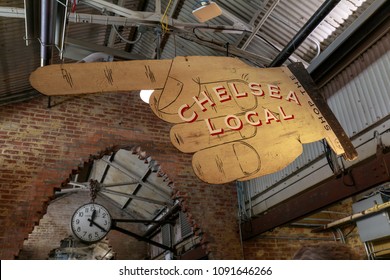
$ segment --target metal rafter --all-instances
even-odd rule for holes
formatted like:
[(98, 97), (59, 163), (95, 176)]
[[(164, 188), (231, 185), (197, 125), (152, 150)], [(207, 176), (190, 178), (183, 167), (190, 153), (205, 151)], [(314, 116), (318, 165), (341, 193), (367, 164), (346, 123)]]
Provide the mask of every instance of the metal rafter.
[[(121, 12), (122, 17), (81, 13), (69, 13), (68, 18), (69, 22), (80, 23), (90, 23), (104, 25), (117, 25), (126, 27), (131, 26), (138, 26), (142, 25), (153, 26), (155, 27), (161, 25), (161, 14), (157, 14), (152, 12), (138, 12), (134, 15), (131, 10), (126, 9), (124, 10), (131, 11), (127, 13)], [(231, 25), (211, 25), (203, 23), (194, 23), (184, 22), (167, 17), (167, 21), (171, 30), (180, 30), (192, 33), (193, 28), (203, 28), (211, 32), (219, 32), (223, 31), (226, 33), (233, 33), (242, 32), (243, 28), (237, 28)], [(0, 7), (0, 16), (15, 18), (25, 18), (25, 12), (23, 8), (4, 7)], [(251, 29), (246, 29), (246, 31), (252, 31), (252, 27)], [(111, 10), (115, 13), (116, 10)], [(140, 16), (136, 14), (143, 14)]]
[(168, 200), (170, 199), (169, 195), (159, 190), (158, 187), (155, 186), (149, 183), (144, 181), (144, 176), (141, 176), (141, 177), (133, 172), (125, 168), (117, 163), (113, 162), (109, 162), (109, 161), (103, 158), (102, 159), (102, 160), (112, 167), (114, 168), (133, 179), (140, 178), (138, 179), (137, 179), (139, 185), (147, 188), (154, 192), (158, 193), (161, 196), (167, 199)]
[(161, 201), (145, 197), (137, 196), (139, 195), (130, 194), (122, 192), (115, 191), (105, 188), (104, 188), (99, 192), (104, 193), (113, 194), (122, 196), (128, 198), (128, 201), (122, 207), (122, 208), (126, 208), (126, 207), (132, 199), (138, 200), (153, 204), (163, 205), (163, 206), (167, 205), (171, 205), (173, 203), (168, 203), (165, 201)]
[(134, 11), (130, 9), (125, 8), (125, 7), (101, 0), (79, 0), (79, 3), (83, 3), (89, 6), (91, 6), (102, 11), (106, 11), (111, 12), (124, 17), (135, 18), (142, 19), (147, 17), (156, 15), (156, 13), (148, 12), (144, 12)]
[(272, 12), (276, 7), (279, 4), (280, 0), (276, 0), (267, 11), (255, 28), (248, 38), (246, 40), (241, 49), (245, 50), (249, 45), (253, 39), (262, 27)]
[(0, 7), (0, 17), (18, 18), (20, 18), (24, 19), (25, 17), (25, 11), (23, 8), (7, 7)]

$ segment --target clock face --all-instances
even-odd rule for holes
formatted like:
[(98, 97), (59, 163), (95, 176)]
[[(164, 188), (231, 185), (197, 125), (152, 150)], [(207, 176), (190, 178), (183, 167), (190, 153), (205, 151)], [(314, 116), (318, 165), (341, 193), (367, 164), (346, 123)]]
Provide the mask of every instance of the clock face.
[(88, 242), (95, 242), (99, 241), (105, 237), (109, 231), (111, 227), (111, 217), (107, 209), (100, 204), (92, 203), (88, 203), (78, 208), (73, 215), (71, 221), (71, 227), (74, 235), (83, 241)]

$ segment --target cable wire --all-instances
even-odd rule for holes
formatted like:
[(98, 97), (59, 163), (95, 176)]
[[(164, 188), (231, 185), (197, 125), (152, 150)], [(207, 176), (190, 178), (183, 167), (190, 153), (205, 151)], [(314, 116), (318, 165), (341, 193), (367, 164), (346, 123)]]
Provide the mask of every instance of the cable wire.
[(119, 31), (115, 25), (112, 25), (113, 28), (118, 37), (123, 41), (128, 44), (134, 44), (138, 42), (141, 38), (143, 34), (144, 33), (138, 32), (138, 34), (136, 39), (132, 41), (130, 41), (126, 39), (121, 35)]
[(170, 31), (169, 28), (169, 20), (167, 16), (167, 14), (172, 2), (172, 0), (170, 0), (161, 19), (160, 23), (161, 23), (162, 32), (163, 36), (164, 34)]

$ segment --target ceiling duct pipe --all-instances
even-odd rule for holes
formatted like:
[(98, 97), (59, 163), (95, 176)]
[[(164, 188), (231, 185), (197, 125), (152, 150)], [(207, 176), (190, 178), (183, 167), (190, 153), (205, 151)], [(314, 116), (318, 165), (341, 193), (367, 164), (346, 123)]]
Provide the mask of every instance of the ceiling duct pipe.
[(40, 34), (41, 52), (41, 66), (44, 66), (50, 64), (52, 57), (54, 42), (54, 35), (56, 22), (57, 6), (57, 0), (41, 0), (41, 30)]
[(326, 0), (320, 7), (306, 23), (297, 33), (293, 38), (271, 63), (268, 67), (278, 67), (282, 65), (289, 57), (301, 44), (320, 23), (330, 12), (341, 0)]

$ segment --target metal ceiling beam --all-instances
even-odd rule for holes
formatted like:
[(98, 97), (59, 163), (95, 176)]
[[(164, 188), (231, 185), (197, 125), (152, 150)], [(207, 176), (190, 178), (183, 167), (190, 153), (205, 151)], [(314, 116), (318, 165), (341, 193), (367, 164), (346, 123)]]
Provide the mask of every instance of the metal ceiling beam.
[[(151, 224), (155, 224), (160, 222), (156, 220), (150, 220), (134, 219), (115, 219), (116, 222), (123, 223), (136, 223)], [(168, 221), (167, 222), (168, 224)]]
[(154, 224), (154, 225), (147, 229), (147, 230), (143, 235), (144, 237), (148, 237), (152, 236), (155, 232), (157, 230), (164, 224), (167, 223), (167, 220), (171, 219), (172, 215), (173, 215), (178, 211), (180, 210), (180, 205), (181, 204), (177, 203), (172, 206), (173, 207), (168, 208), (166, 213), (164, 213), (162, 217), (157, 218), (159, 219), (154, 219), (158, 222)]
[(316, 212), (337, 202), (362, 192), (371, 188), (376, 185), (382, 184), (390, 180), (390, 153), (378, 153), (376, 157), (350, 169), (341, 177), (336, 178), (323, 182), (307, 191), (294, 197), (289, 200), (270, 209), (265, 213), (242, 224), (242, 239), (247, 240), (280, 226), (287, 224)]
[[(79, 13), (70, 13), (68, 16), (68, 21), (75, 23), (84, 23), (106, 25), (115, 25), (127, 27), (133, 27), (142, 25), (155, 27), (160, 26), (161, 14), (156, 14), (152, 13), (152, 15), (143, 17), (133, 17), (135, 16), (123, 17), (91, 14)], [(230, 25), (212, 25), (201, 23), (192, 23), (179, 21), (168, 17), (169, 28), (173, 30), (178, 30), (192, 34), (194, 28), (203, 28), (209, 32), (213, 32), (234, 33), (232, 34), (242, 33), (242, 30)], [(0, 7), (0, 16), (15, 18), (24, 18), (25, 13), (23, 8), (4, 7)], [(248, 29), (247, 31), (252, 31), (252, 29)]]
[[(136, 26), (143, 25), (155, 27), (161, 25), (160, 21), (161, 15), (151, 16), (147, 18), (127, 17), (120, 17), (103, 15), (99, 15), (80, 13), (70, 13), (68, 17), (69, 22), (80, 23), (88, 23), (106, 25), (115, 25), (127, 27), (130, 26)], [(227, 25), (212, 25), (201, 23), (192, 23), (179, 21), (168, 17), (169, 19), (167, 21), (170, 28), (174, 30), (179, 30), (186, 31), (192, 34), (193, 28), (203, 28), (208, 31), (211, 32), (238, 33), (236, 32), (242, 33), (242, 29), (237, 29), (233, 26)]]
[(106, 1), (100, 0), (79, 0), (79, 4), (83, 3), (89, 6), (91, 6), (99, 10), (104, 11), (112, 12), (118, 15), (125, 17), (137, 18), (141, 19), (146, 18), (146, 17), (155, 15), (155, 13), (151, 12), (144, 12), (134, 11), (112, 3)]
[(307, 70), (315, 81), (319, 86), (323, 85), (339, 73), (349, 62), (353, 61), (380, 38), (388, 31), (390, 23), (389, 22), (390, 2), (387, 0), (376, 0), (339, 36), (316, 58), (312, 61)]
[(155, 12), (157, 13), (161, 13), (161, 0), (155, 0)]
[(0, 7), (0, 17), (18, 18), (24, 19), (25, 17), (25, 11), (23, 8), (5, 7)]
[(277, 5), (279, 4), (280, 0), (276, 0), (272, 5), (267, 11), (255, 28), (248, 38), (247, 39), (241, 48), (241, 49), (245, 50), (256, 35), (270, 15)]
[(306, 23), (286, 46), (277, 56), (271, 63), (268, 67), (278, 67), (282, 65), (289, 57), (321, 22), (330, 12), (341, 0), (326, 0), (319, 8)]
[(161, 201), (145, 197), (143, 197), (135, 195), (122, 192), (111, 190), (103, 187), (100, 191), (102, 193), (112, 194), (117, 195), (131, 199), (142, 201), (153, 204), (162, 205), (164, 206), (169, 205), (173, 205), (173, 203), (169, 201)]
[(265, 63), (267, 63), (271, 60), (269, 58), (253, 53), (243, 50), (233, 45), (229, 45), (229, 46), (228, 50), (227, 50), (226, 46), (220, 45), (195, 38), (192, 36), (185, 33), (180, 34), (179, 32), (178, 34), (182, 38), (189, 41), (197, 43), (197, 44), (205, 46), (215, 50), (223, 52), (227, 52), (228, 51), (228, 53), (241, 58), (246, 59), (258, 65), (258, 66), (265, 67)]
[(238, 29), (250, 30), (254, 28), (249, 24), (239, 18), (225, 9), (223, 8), (221, 8), (222, 12), (222, 16), (226, 17), (228, 19), (233, 22), (233, 26)]
[(152, 240), (152, 239), (147, 238), (139, 235), (128, 230), (120, 227), (116, 224), (115, 220), (113, 220), (113, 224), (111, 228), (113, 230), (115, 230), (125, 234), (134, 238), (138, 240), (139, 241), (143, 241), (155, 246), (159, 247), (165, 250), (174, 251), (174, 249), (170, 247)]
[(166, 193), (160, 190), (159, 187), (153, 185), (153, 184), (143, 181), (142, 180), (142, 176), (138, 175), (131, 171), (116, 163), (112, 162), (109, 161), (103, 158), (102, 157), (102, 161), (103, 161), (109, 165), (114, 168), (133, 179), (138, 179), (137, 183), (144, 187), (145, 187), (154, 192), (155, 192), (164, 198), (171, 201), (171, 197)]
[(89, 42), (71, 38), (67, 37), (65, 42), (65, 46), (63, 56), (69, 58), (76, 60), (81, 60), (88, 55), (92, 53), (98, 52), (102, 52), (113, 56), (117, 58), (128, 60), (138, 60), (149, 59), (146, 57), (138, 54), (134, 54), (123, 51), (116, 49), (94, 44)]

